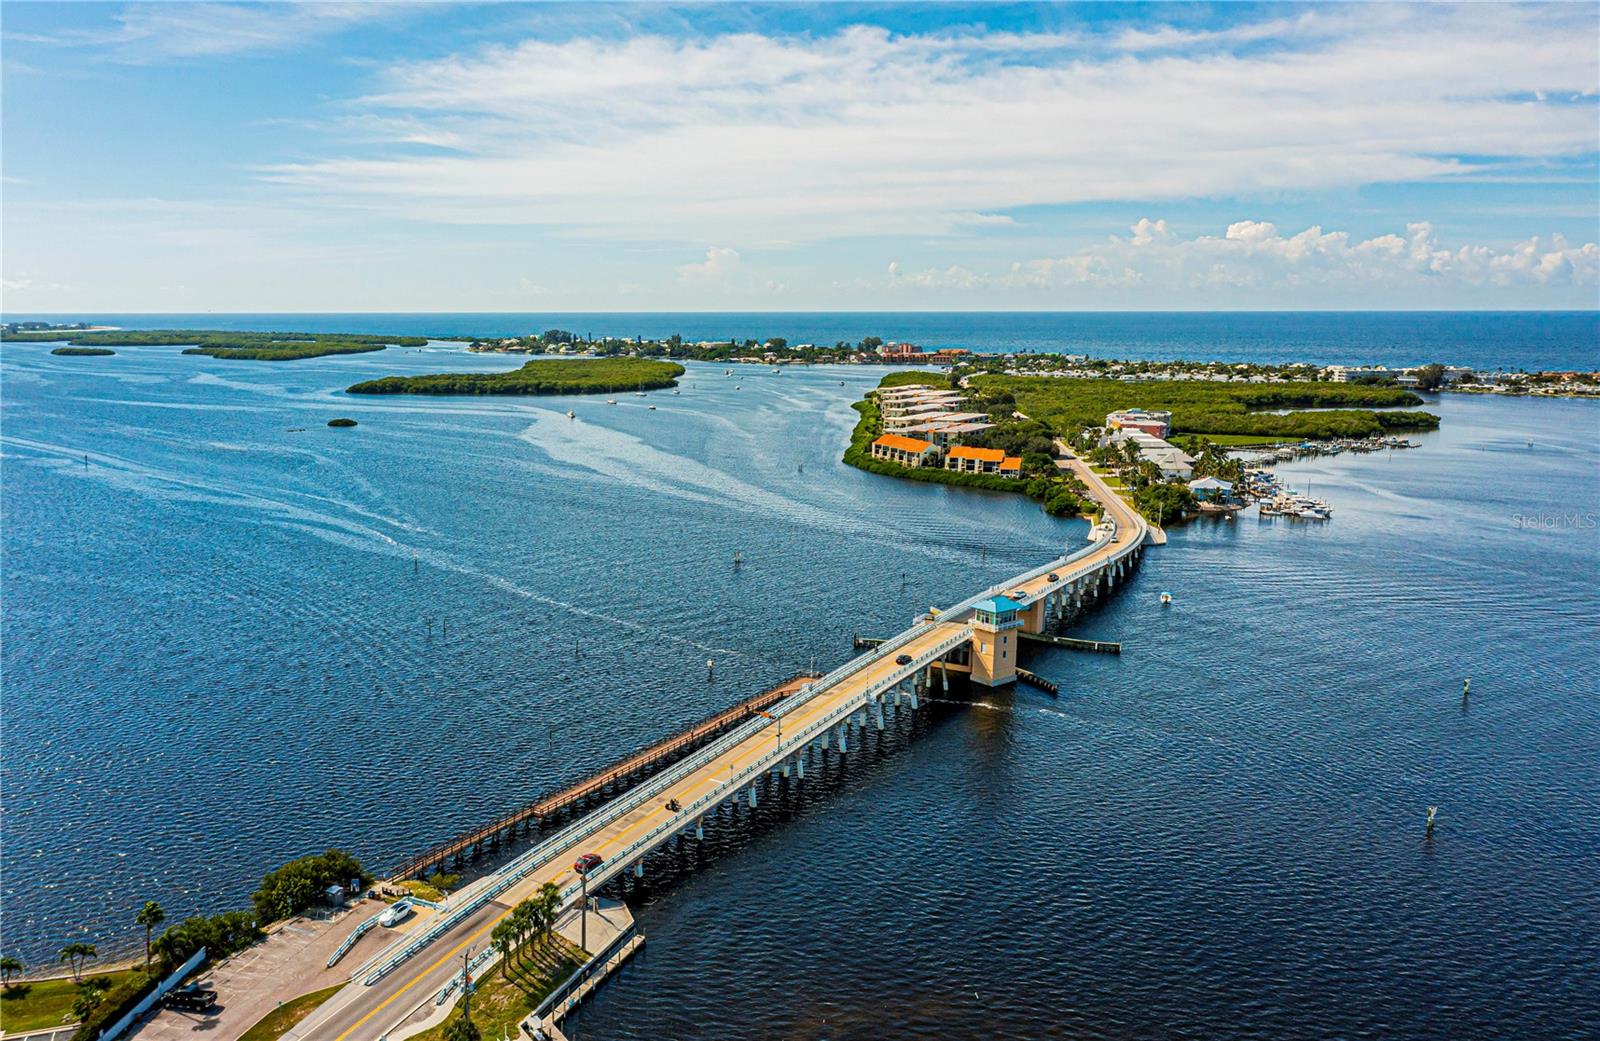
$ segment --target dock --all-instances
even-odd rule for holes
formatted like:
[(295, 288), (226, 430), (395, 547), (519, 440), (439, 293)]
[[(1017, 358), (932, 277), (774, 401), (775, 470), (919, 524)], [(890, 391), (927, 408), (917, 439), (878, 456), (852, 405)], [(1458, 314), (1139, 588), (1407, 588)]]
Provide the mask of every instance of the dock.
[(616, 787), (640, 779), (694, 746), (760, 713), (799, 690), (812, 676), (801, 674), (703, 719), (675, 735), (640, 750), (563, 789), (532, 802), (493, 821), (406, 859), (390, 877), (391, 883), (422, 876), (470, 853), (528, 827), (537, 827), (593, 799), (613, 792)]
[(1025, 641), (1049, 644), (1075, 650), (1098, 653), (1121, 654), (1121, 642), (1092, 640), (1058, 636), (1049, 634), (1023, 632), (1020, 637)]
[[(891, 723), (905, 727), (940, 700), (954, 672), (978, 687), (1005, 687), (1023, 678), (1017, 667), (1018, 633), (1044, 633), (1126, 581), (1138, 564), (1151, 527), (1125, 503), (1094, 481), (1090, 493), (1104, 497), (1101, 537), (948, 607), (918, 616), (911, 626), (820, 677), (800, 677), (755, 696), (519, 812), (529, 818), (590, 793), (616, 791), (608, 800), (538, 839), (532, 847), (450, 895), (447, 909), (352, 974), (351, 983), (311, 1014), (300, 1028), (302, 1035), (332, 1041), (376, 1041), (396, 1025), (397, 1013), (418, 995), (437, 994), (462, 972), (460, 952), (486, 939), (519, 902), (552, 884), (567, 915), (613, 881), (644, 879), (656, 853), (698, 845), (717, 821), (749, 820), (758, 807), (808, 785), (882, 734)], [(510, 817), (411, 861), (423, 867), (501, 833)], [(601, 980), (626, 958), (626, 940), (594, 966)], [(491, 946), (479, 971), (488, 971), (496, 954)], [(650, 767), (648, 779), (622, 785)], [(580, 856), (590, 865), (579, 874)]]

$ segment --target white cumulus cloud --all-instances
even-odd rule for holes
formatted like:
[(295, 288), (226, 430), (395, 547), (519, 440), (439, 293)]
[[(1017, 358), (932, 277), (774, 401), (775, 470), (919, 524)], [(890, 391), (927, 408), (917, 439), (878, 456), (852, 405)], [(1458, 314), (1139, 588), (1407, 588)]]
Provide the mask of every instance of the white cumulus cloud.
[[(1595, 106), (1595, 9), (1586, 5), (1361, 7), (1242, 25), (1209, 34), (1149, 31), (1115, 40), (1070, 35), (960, 32), (905, 36), (862, 24), (824, 36), (739, 33), (711, 36), (529, 39), (436, 60), (399, 63), (383, 72), (381, 88), (348, 106), (375, 133), (392, 126), (393, 143), (355, 146), (341, 137), (324, 158), (272, 166), (262, 175), (327, 201), (444, 223), (546, 225), (589, 238), (722, 243), (741, 249), (875, 235), (975, 235), (998, 232), (1027, 207), (1106, 201), (1245, 196), (1447, 178), (1600, 151)], [(448, 142), (449, 154), (416, 154), (415, 141)], [(1135, 234), (1141, 247), (1162, 240), (1154, 224)]]

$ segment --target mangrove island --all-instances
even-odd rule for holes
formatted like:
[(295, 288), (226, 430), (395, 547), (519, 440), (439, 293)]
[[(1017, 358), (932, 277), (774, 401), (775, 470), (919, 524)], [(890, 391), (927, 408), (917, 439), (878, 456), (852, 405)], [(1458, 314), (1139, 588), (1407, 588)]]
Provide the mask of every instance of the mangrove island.
[(346, 391), (355, 394), (514, 395), (578, 394), (652, 390), (672, 387), (686, 369), (677, 363), (638, 358), (620, 358), (531, 360), (515, 371), (490, 373), (448, 373), (409, 377), (393, 376), (357, 383)]

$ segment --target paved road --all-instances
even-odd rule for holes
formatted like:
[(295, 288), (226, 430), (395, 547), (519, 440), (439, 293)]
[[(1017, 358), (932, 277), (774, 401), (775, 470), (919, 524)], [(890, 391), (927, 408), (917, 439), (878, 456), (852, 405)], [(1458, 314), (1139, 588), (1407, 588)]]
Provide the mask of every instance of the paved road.
[[(771, 721), (659, 794), (656, 799), (555, 850), (519, 882), (370, 988), (353, 983), (287, 1037), (327, 1039), (331, 1041), (375, 1041), (434, 996), (461, 969), (463, 952), (482, 950), (495, 924), (520, 900), (531, 895), (548, 881), (564, 888), (578, 881), (571, 865), (581, 853), (596, 852), (610, 864), (621, 856), (636, 860), (639, 852), (627, 853), (631, 846), (674, 815), (664, 805), (674, 798), (684, 807), (729, 786), (730, 779), (773, 755), (780, 746), (777, 723)], [(848, 705), (861, 703), (867, 692), (905, 670), (894, 661), (902, 653), (918, 658), (969, 628), (964, 622), (945, 620), (908, 643), (883, 652), (878, 659), (811, 698), (782, 717), (790, 742), (809, 725)], [(1148, 526), (1080, 460), (1069, 460), (1065, 466), (1077, 472), (1117, 523), (1117, 535), (1096, 545), (1092, 552), (1062, 568), (1062, 576), (1085, 573), (1143, 539)], [(1023, 588), (1032, 596), (1053, 584), (1043, 575), (1008, 588)]]
[[(290, 1037), (328, 1039), (332, 1041), (374, 1041), (424, 1001), (430, 1001), (461, 966), (464, 949), (482, 950), (494, 926), (516, 903), (550, 881), (564, 888), (578, 881), (571, 865), (581, 853), (597, 852), (610, 863), (674, 814), (664, 807), (671, 798), (686, 806), (728, 787), (729, 778), (769, 757), (778, 748), (777, 723), (770, 721), (712, 761), (679, 780), (653, 800), (557, 850), (509, 890), (371, 987), (352, 984), (312, 1015)], [(782, 719), (786, 743), (808, 726), (847, 704), (860, 703), (869, 689), (906, 671), (893, 660), (902, 653), (918, 657), (968, 629), (960, 623), (944, 622), (789, 711)]]

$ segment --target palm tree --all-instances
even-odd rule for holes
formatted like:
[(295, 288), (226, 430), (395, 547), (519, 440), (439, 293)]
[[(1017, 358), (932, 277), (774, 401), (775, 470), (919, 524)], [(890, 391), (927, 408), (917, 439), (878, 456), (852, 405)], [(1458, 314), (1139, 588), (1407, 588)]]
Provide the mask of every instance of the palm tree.
[(83, 987), (73, 1002), (71, 1009), (72, 1016), (80, 1022), (86, 1020), (95, 1009), (101, 1004), (103, 997), (103, 992), (100, 988), (92, 987)]
[(24, 967), (20, 960), (12, 956), (0, 957), (0, 985), (7, 989), (11, 987), (13, 977), (20, 975)]
[(537, 910), (540, 933), (548, 943), (560, 909), (561, 895), (559, 887), (553, 883), (546, 882), (533, 899)]
[(524, 939), (534, 927), (534, 907), (531, 899), (524, 899), (513, 910), (511, 917), (516, 933), (518, 946), (521, 947)]
[(500, 955), (503, 975), (509, 977), (509, 967), (511, 955), (515, 948), (515, 937), (513, 921), (508, 917), (497, 923), (491, 934), (491, 942)]
[(65, 945), (59, 952), (59, 961), (69, 963), (75, 981), (81, 981), (82, 968), (86, 962), (97, 957), (97, 950), (95, 945), (83, 942), (75, 942)]
[(136, 923), (144, 928), (146, 933), (145, 945), (146, 949), (146, 967), (149, 968), (151, 960), (151, 940), (154, 929), (165, 921), (165, 913), (161, 906), (156, 901), (146, 901), (135, 917)]

